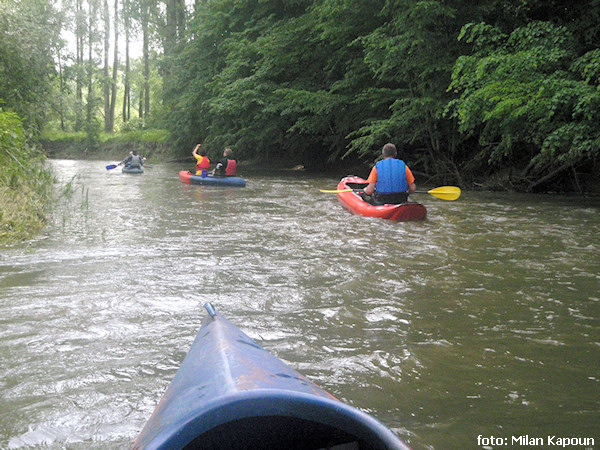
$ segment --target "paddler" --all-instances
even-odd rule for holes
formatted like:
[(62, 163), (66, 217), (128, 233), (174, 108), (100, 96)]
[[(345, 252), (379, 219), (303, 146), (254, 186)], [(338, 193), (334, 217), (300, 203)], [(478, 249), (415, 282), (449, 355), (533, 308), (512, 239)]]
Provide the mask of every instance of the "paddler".
[(129, 168), (133, 168), (133, 169), (142, 167), (144, 163), (144, 159), (142, 156), (138, 155), (137, 150), (132, 150), (128, 156), (122, 161), (118, 164), (121, 165), (125, 165), (125, 167)]
[(222, 159), (218, 161), (214, 170), (213, 171), (213, 175), (218, 176), (235, 176), (236, 174), (237, 161), (232, 158), (232, 152), (231, 148), (225, 148)]
[(397, 150), (395, 145), (391, 143), (386, 143), (382, 149), (382, 160), (378, 161), (372, 169), (367, 181), (369, 183), (363, 192), (368, 195), (362, 198), (375, 205), (406, 203), (408, 199), (408, 195), (416, 191), (415, 179), (411, 171), (404, 161), (397, 159)]
[[(197, 162), (196, 167), (196, 175), (202, 175), (205, 170), (207, 172), (210, 167), (210, 163), (209, 159), (206, 155), (205, 151), (201, 150), (201, 144), (197, 144), (193, 150), (192, 154), (195, 158)], [(201, 152), (198, 154), (199, 150)]]

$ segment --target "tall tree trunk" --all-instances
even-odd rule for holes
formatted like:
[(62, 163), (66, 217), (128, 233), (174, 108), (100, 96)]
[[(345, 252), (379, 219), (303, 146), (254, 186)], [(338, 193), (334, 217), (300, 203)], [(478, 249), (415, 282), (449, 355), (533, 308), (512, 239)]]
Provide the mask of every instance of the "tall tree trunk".
[(82, 2), (82, 0), (76, 0), (76, 7), (75, 29), (76, 41), (76, 94), (75, 117), (75, 131), (81, 131), (83, 124), (83, 116), (82, 112), (83, 100), (83, 84), (84, 56), (84, 38), (85, 32)]
[(139, 94), (138, 112), (138, 116), (141, 118), (143, 118), (144, 110), (143, 106), (144, 104), (144, 100), (143, 102), (144, 96), (144, 88), (142, 87)]
[(110, 18), (108, 0), (104, 0), (103, 5), (104, 35), (104, 56), (103, 79), (104, 103), (104, 128), (105, 132), (110, 132), (110, 87), (109, 70), (110, 30)]
[(178, 42), (184, 37), (186, 17), (185, 0), (167, 0), (166, 3), (167, 12), (166, 27), (166, 32), (164, 40), (164, 46), (165, 56), (170, 56), (173, 52)]
[(114, 132), (116, 99), (117, 89), (117, 80), (119, 60), (118, 57), (118, 44), (119, 40), (118, 21), (118, 0), (115, 0), (114, 5), (114, 47), (113, 70), (111, 84), (111, 95), (109, 111), (109, 132)]
[(94, 105), (95, 105), (93, 89), (93, 75), (94, 67), (93, 54), (94, 32), (94, 18), (96, 13), (93, 0), (88, 1), (89, 6), (88, 27), (88, 61), (87, 86), (88, 90), (87, 95), (87, 105), (86, 126), (89, 140), (94, 140), (93, 132), (94, 134)]
[(64, 92), (64, 76), (62, 62), (61, 51), (59, 50), (57, 55), (58, 59), (59, 77), (59, 107), (60, 123), (61, 131), (65, 131), (64, 108), (63, 94)]
[(163, 45), (164, 54), (167, 60), (171, 55), (173, 50), (176, 44), (177, 36), (177, 27), (176, 4), (177, 0), (166, 0), (166, 27)]
[(124, 0), (123, 9), (123, 14), (125, 33), (125, 63), (124, 86), (123, 111), (123, 122), (126, 123), (130, 120), (130, 66), (129, 49), (130, 37), (129, 33), (130, 21), (130, 15), (131, 13), (129, 5), (129, 0)]
[(183, 37), (185, 30), (185, 4), (184, 0), (166, 0), (166, 22), (165, 33), (163, 41), (164, 63), (162, 64), (163, 86), (163, 90), (170, 86), (173, 72), (172, 68), (177, 46)]
[(141, 16), (142, 20), (143, 44), (143, 62), (144, 66), (143, 75), (144, 79), (143, 96), (143, 114), (142, 116), (145, 124), (149, 116), (150, 104), (150, 88), (149, 77), (150, 73), (149, 66), (149, 11), (148, 0), (144, 0), (142, 3), (142, 12)]

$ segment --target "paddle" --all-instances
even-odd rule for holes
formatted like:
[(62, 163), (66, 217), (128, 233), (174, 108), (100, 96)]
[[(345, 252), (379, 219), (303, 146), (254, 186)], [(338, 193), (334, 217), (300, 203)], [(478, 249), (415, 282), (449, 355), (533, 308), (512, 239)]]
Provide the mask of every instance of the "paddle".
[(107, 165), (106, 168), (106, 170), (111, 170), (119, 166), (115, 164), (110, 164), (112, 165)]
[(454, 186), (444, 186), (436, 188), (427, 191), (416, 191), (413, 193), (426, 193), (441, 199), (443, 200), (452, 201), (456, 200), (460, 197), (461, 193), (461, 188)]
[[(459, 198), (461, 194), (461, 190), (459, 187), (451, 186), (444, 186), (436, 188), (427, 191), (416, 191), (413, 193), (426, 193), (441, 199), (449, 201), (453, 201)], [(320, 190), (321, 192), (328, 193), (336, 193), (351, 192), (354, 190), (348, 187), (347, 189), (333, 190)]]
[(321, 189), (320, 192), (327, 193), (337, 193), (350, 192), (354, 190), (350, 188), (346, 188), (348, 189), (334, 190), (325, 190)]

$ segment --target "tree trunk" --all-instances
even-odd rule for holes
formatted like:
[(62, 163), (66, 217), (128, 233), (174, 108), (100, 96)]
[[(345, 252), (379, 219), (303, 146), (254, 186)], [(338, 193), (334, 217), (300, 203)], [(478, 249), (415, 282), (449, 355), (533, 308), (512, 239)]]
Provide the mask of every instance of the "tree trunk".
[(63, 96), (64, 88), (64, 77), (62, 64), (61, 51), (59, 50), (57, 55), (58, 59), (59, 77), (59, 109), (60, 121), (61, 131), (65, 131), (64, 108)]
[(105, 132), (110, 132), (110, 91), (109, 68), (109, 52), (110, 48), (109, 44), (110, 32), (110, 17), (108, 4), (108, 0), (104, 0), (103, 14), (104, 26), (104, 62), (103, 73), (104, 103), (104, 128)]
[(123, 14), (125, 33), (125, 63), (124, 86), (123, 109), (123, 122), (126, 123), (130, 120), (130, 70), (129, 47), (129, 37), (130, 15), (129, 0), (124, 0), (123, 9)]
[(142, 118), (143, 116), (144, 126), (149, 117), (150, 101), (150, 88), (149, 77), (150, 73), (149, 66), (149, 11), (147, 0), (143, 0), (142, 3), (142, 12), (141, 16), (142, 20), (143, 44), (143, 62), (144, 66), (143, 73), (143, 111)]
[(185, 4), (184, 0), (166, 0), (166, 20), (165, 33), (163, 41), (164, 64), (162, 64), (163, 86), (163, 96), (166, 97), (165, 89), (170, 86), (173, 75), (173, 71), (172, 67), (174, 58), (178, 43), (183, 39), (185, 28)]
[(88, 59), (87, 86), (88, 90), (87, 95), (87, 104), (86, 127), (89, 141), (94, 141), (95, 137), (94, 115), (94, 110), (95, 104), (93, 88), (93, 77), (94, 67), (93, 54), (94, 32), (94, 28), (95, 6), (93, 0), (89, 2), (88, 31), (87, 29), (88, 37)]
[(114, 7), (114, 47), (113, 70), (111, 84), (111, 95), (109, 111), (109, 132), (114, 132), (116, 99), (117, 89), (117, 80), (119, 60), (118, 57), (118, 44), (119, 40), (118, 23), (118, 0), (115, 0)]
[(83, 124), (83, 116), (82, 112), (83, 100), (83, 87), (84, 51), (83, 46), (85, 29), (82, 22), (84, 20), (83, 15), (82, 0), (77, 0), (76, 5), (75, 31), (76, 39), (76, 94), (75, 117), (75, 131), (81, 131)]
[(88, 86), (88, 114), (87, 119), (88, 123), (91, 122), (91, 112), (93, 101), (93, 66), (94, 68), (93, 59), (93, 6), (91, 1), (89, 4), (88, 29), (88, 65), (87, 69), (88, 81), (87, 88)]

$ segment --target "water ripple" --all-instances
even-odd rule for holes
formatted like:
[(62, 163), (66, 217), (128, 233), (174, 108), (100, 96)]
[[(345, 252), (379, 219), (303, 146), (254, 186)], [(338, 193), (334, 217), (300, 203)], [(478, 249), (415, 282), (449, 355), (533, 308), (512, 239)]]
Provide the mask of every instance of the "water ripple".
[(0, 383), (4, 411), (0, 417), (0, 448), (128, 448), (150, 415), (191, 344), (204, 316), (202, 304), (208, 300), (261, 345), (340, 399), (369, 412), (401, 434), (414, 448), (458, 448), (471, 446), (477, 434), (533, 435), (560, 434), (593, 435), (600, 420), (597, 404), (600, 315), (600, 232), (599, 207), (569, 199), (528, 196), (465, 193), (457, 203), (422, 197), (430, 216), (424, 223), (396, 223), (350, 215), (333, 196), (318, 193), (319, 189), (337, 185), (337, 179), (284, 173), (248, 175), (246, 189), (218, 189), (184, 185), (177, 179), (177, 165), (157, 164), (140, 178), (104, 171), (105, 162), (54, 161), (60, 175), (68, 180), (75, 176), (76, 194), (60, 205), (44, 237), (4, 252), (0, 261)]

